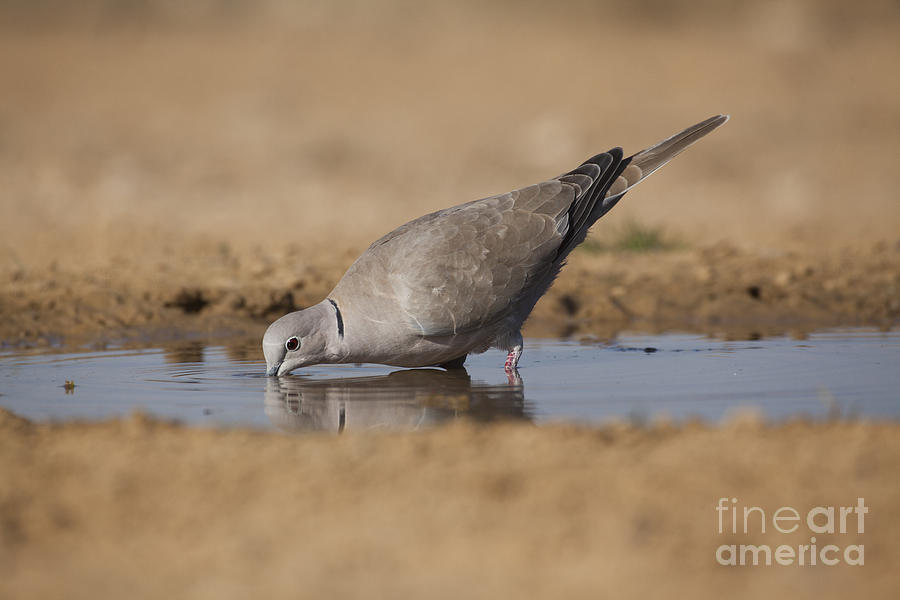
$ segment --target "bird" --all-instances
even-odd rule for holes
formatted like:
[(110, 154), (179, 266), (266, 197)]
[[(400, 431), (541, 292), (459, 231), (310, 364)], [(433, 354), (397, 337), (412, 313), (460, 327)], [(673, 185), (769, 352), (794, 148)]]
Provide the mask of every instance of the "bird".
[(584, 241), (590, 228), (632, 188), (692, 144), (728, 121), (729, 115), (715, 115), (627, 158), (619, 146), (596, 155), (567, 173), (517, 190), (465, 203), (419, 217), (399, 227), (372, 243), (353, 263), (325, 299), (305, 309), (286, 314), (269, 325), (262, 340), (267, 376), (281, 376), (303, 367), (320, 364), (375, 363), (401, 367), (462, 368), (467, 357), (496, 347), (507, 352), (504, 368), (507, 373), (516, 373), (523, 348), (522, 326), (536, 304), (557, 277), (571, 251)]

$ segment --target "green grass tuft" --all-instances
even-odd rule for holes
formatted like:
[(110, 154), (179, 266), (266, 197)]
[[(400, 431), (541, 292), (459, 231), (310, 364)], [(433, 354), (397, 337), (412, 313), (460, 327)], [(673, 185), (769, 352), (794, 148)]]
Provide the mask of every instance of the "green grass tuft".
[(661, 227), (654, 227), (641, 224), (635, 221), (628, 221), (617, 231), (610, 232), (608, 239), (588, 239), (579, 247), (590, 253), (613, 252), (656, 252), (676, 250), (686, 247), (683, 243), (667, 235)]

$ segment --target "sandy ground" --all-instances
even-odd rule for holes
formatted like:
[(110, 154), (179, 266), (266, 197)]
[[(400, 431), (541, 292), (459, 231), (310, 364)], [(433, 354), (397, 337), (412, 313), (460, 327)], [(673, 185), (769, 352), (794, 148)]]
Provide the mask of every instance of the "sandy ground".
[[(598, 224), (528, 323), (526, 335), (611, 337), (620, 331), (693, 331), (744, 339), (837, 326), (895, 327), (900, 319), (900, 82), (900, 9), (892, 1), (659, 1), (531, 3), (283, 2), (61, 2), (0, 2), (0, 343), (3, 347), (156, 344), (194, 335), (260, 335), (270, 319), (320, 300), (369, 241), (420, 214), (551, 177), (614, 145), (636, 151), (714, 113), (731, 113), (731, 122), (642, 184)], [(894, 424), (834, 423), (763, 426), (750, 419), (714, 430), (703, 426), (589, 429), (459, 425), (415, 435), (289, 437), (240, 431), (201, 431), (137, 418), (96, 424), (35, 425), (0, 411), (0, 597), (117, 597), (372, 596), (480, 597), (691, 596), (897, 597), (898, 434)], [(713, 554), (724, 536), (715, 535), (715, 503), (725, 495), (762, 507), (869, 504), (865, 534), (820, 535), (818, 544), (866, 544), (865, 567), (721, 567)], [(653, 253), (614, 250), (631, 223), (660, 232), (671, 243)], [(770, 530), (747, 543), (808, 544), (809, 536), (777, 535)]]
[[(606, 596), (641, 599), (663, 593), (692, 598), (829, 597), (895, 598), (900, 580), (898, 573), (900, 438), (897, 424), (833, 423), (766, 426), (746, 417), (714, 430), (700, 425), (586, 428), (509, 425), (484, 428), (462, 424), (412, 435), (286, 436), (240, 431), (197, 431), (141, 418), (82, 425), (34, 425), (0, 410), (0, 595), (11, 598), (180, 597), (190, 598), (291, 597), (575, 598)], [(785, 505), (805, 516), (815, 506), (856, 506), (861, 496), (867, 509), (860, 534), (856, 515), (849, 515), (846, 532), (811, 534), (805, 523), (793, 534), (777, 533), (770, 520), (763, 534), (756, 520), (748, 520), (748, 534), (731, 535), (728, 517), (719, 535), (716, 507), (720, 497), (737, 497), (739, 507), (760, 506), (770, 516)], [(818, 547), (862, 545), (864, 565), (721, 566), (715, 558), (721, 544), (807, 545), (814, 536)]]

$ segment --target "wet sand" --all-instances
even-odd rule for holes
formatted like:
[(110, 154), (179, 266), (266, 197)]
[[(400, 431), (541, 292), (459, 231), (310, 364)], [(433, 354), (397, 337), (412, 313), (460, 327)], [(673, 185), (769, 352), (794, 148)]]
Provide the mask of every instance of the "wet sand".
[[(892, 2), (686, 3), (633, 2), (618, 8), (575, 2), (557, 11), (503, 2), (433, 6), (388, 2), (377, 7), (264, 3), (219, 14), (215, 2), (193, 11), (142, 2), (111, 14), (99, 3), (0, 6), (0, 190), (0, 342), (5, 346), (83, 347), (122, 343), (158, 344), (196, 335), (262, 334), (268, 320), (320, 300), (369, 241), (421, 214), (551, 177), (614, 145), (632, 153), (714, 113), (731, 112), (733, 120), (637, 188), (598, 224), (529, 321), (527, 335), (556, 337), (678, 330), (746, 338), (840, 326), (897, 327), (900, 299), (900, 88), (894, 74), (900, 50), (900, 18)], [(241, 431), (204, 431), (141, 419), (87, 424), (33, 425), (0, 411), (0, 595), (16, 597), (190, 597), (411, 595), (441, 597), (650, 596), (673, 590), (684, 596), (896, 597), (898, 432), (895, 424), (834, 423), (763, 426), (750, 419), (725, 428), (458, 426), (415, 435), (289, 437)], [(715, 503), (723, 495), (768, 508), (852, 503), (864, 496), (870, 508), (865, 567), (721, 567), (715, 563)], [(611, 251), (631, 222), (671, 241), (652, 252)], [(756, 543), (780, 543), (768, 534), (751, 536)]]

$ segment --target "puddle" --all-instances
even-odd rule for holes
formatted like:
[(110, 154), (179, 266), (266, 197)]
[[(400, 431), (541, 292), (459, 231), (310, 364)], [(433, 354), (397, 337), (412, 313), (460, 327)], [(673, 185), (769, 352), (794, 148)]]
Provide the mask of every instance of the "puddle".
[(559, 421), (595, 423), (616, 419), (642, 422), (662, 417), (678, 420), (697, 418), (716, 423), (739, 409), (752, 407), (772, 421), (794, 417), (900, 419), (900, 332), (851, 331), (816, 334), (803, 341), (780, 338), (741, 342), (720, 341), (692, 335), (622, 336), (612, 345), (528, 339), (520, 368), (521, 381), (509, 381), (502, 369), (504, 354), (496, 350), (469, 358), (466, 372), (448, 372), (432, 369), (406, 370), (374, 365), (338, 365), (313, 367), (283, 378), (266, 378), (257, 339), (221, 347), (192, 342), (161, 349), (52, 354), (0, 353), (0, 406), (33, 420), (97, 419), (130, 414), (134, 409), (195, 425), (271, 427), (289, 431), (339, 431), (377, 428), (416, 429), (463, 417), (481, 421), (515, 419), (536, 422)]

